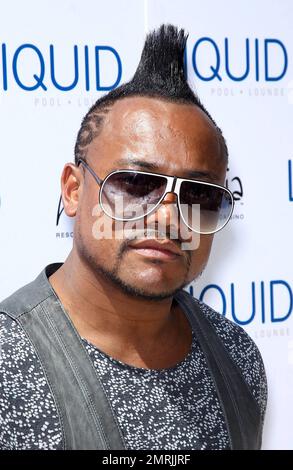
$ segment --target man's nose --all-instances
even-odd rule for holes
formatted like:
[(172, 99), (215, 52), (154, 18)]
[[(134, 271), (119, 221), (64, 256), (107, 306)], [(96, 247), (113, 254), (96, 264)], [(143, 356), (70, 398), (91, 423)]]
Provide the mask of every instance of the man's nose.
[(167, 203), (172, 202), (176, 203), (177, 201), (177, 195), (175, 193), (171, 192), (170, 192), (166, 194), (162, 202), (163, 203)]
[(179, 218), (177, 202), (177, 195), (171, 192), (166, 194), (164, 198), (161, 202), (159, 208), (152, 214), (151, 214), (158, 223), (167, 226), (177, 225), (178, 227), (179, 222)]

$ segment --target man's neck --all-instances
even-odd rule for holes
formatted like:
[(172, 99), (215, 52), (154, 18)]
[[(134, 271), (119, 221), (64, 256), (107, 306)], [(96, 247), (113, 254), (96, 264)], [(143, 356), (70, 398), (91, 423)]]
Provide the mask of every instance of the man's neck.
[(111, 356), (134, 365), (160, 368), (175, 364), (183, 358), (190, 349), (191, 337), (191, 329), (183, 312), (172, 302), (172, 298), (157, 300), (140, 299), (125, 293), (119, 288), (90, 270), (80, 259), (73, 250), (64, 263), (49, 279), (52, 286), (80, 335)]

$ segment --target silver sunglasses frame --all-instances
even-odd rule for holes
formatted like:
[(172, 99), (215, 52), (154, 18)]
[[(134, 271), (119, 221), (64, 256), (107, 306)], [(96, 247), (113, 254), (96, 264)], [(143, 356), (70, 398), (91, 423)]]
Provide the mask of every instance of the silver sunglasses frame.
[[(175, 176), (143, 171), (140, 170), (124, 169), (115, 170), (111, 172), (102, 180), (91, 168), (84, 160), (80, 158), (77, 163), (77, 167), (81, 163), (92, 175), (100, 187), (99, 196), (99, 203), (104, 213), (114, 220), (121, 221), (133, 221), (141, 219), (156, 211), (162, 201), (168, 193), (173, 193), (177, 195), (177, 204), (181, 218), (187, 227), (192, 231), (199, 234), (205, 235), (217, 233), (225, 227), (231, 218), (234, 208), (234, 204), (235, 204), (232, 192), (224, 186), (199, 180), (182, 178)], [(154, 207), (144, 214), (136, 217), (126, 218), (117, 217), (107, 212), (102, 202), (103, 188), (109, 178), (116, 173), (132, 173), (145, 174), (164, 178), (167, 182), (164, 193)], [(200, 232), (189, 226), (185, 219), (181, 208), (180, 195), (180, 187), (183, 182), (188, 182), (197, 183), (202, 185), (215, 187), (225, 191), (230, 196), (232, 203), (230, 212), (225, 223), (216, 230), (208, 232)]]

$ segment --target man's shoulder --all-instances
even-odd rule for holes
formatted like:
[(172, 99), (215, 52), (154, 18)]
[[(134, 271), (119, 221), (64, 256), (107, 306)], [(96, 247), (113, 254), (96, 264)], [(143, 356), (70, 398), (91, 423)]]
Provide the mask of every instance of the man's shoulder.
[(62, 436), (59, 424), (59, 417), (53, 396), (41, 364), (33, 346), (28, 337), (17, 321), (6, 314), (0, 312), (0, 424), (0, 449), (39, 449), (62, 448)]
[(18, 388), (22, 389), (24, 382), (24, 378), (28, 372), (31, 365), (37, 361), (34, 349), (27, 336), (17, 321), (5, 313), (0, 312), (0, 385), (2, 389), (2, 400), (6, 399), (9, 403), (13, 397), (9, 392), (13, 387), (13, 384), (18, 384)]
[(207, 304), (195, 298), (193, 298), (211, 324), (220, 338), (235, 360), (239, 361), (240, 359), (247, 360), (247, 353), (255, 354), (262, 360), (260, 352), (255, 342), (249, 334), (245, 330), (243, 327), (228, 318), (211, 307)]
[(21, 326), (16, 319), (4, 312), (3, 313), (0, 308), (0, 366), (5, 366), (16, 360), (18, 352), (22, 355), (24, 351), (27, 353), (34, 353), (34, 350), (25, 332)]
[(203, 302), (194, 298), (195, 301), (216, 332), (231, 357), (240, 370), (260, 408), (263, 417), (264, 416), (267, 400), (267, 381), (265, 369), (262, 356), (256, 343), (242, 327), (218, 312)]
[(47, 268), (60, 263), (55, 263), (46, 267), (32, 280), (15, 291), (0, 302), (0, 312), (5, 313), (14, 318), (16, 318), (26, 312), (31, 310), (47, 298), (53, 295), (53, 291), (46, 275)]
[(32, 281), (22, 286), (0, 301), (0, 313), (3, 320), (5, 314), (11, 316), (16, 317), (18, 313), (23, 312), (31, 308), (31, 302), (29, 302), (29, 299), (31, 291), (31, 287)]
[(13, 351), (13, 348), (17, 346), (17, 345), (21, 346), (23, 344), (22, 341), (26, 336), (24, 331), (15, 319), (8, 315), (0, 309), (0, 351), (2, 354), (0, 358), (3, 360), (3, 350), (7, 347), (12, 355)]

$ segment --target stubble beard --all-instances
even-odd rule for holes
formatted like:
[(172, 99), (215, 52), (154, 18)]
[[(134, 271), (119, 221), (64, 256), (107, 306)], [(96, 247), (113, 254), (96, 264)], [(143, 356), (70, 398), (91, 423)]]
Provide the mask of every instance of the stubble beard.
[[(175, 288), (159, 292), (152, 292), (124, 281), (122, 277), (119, 274), (124, 256), (128, 249), (128, 241), (126, 240), (121, 243), (114, 265), (112, 269), (108, 269), (97, 261), (97, 259), (90, 253), (85, 245), (82, 241), (82, 237), (79, 237), (78, 249), (79, 255), (82, 259), (88, 265), (92, 272), (98, 279), (102, 277), (105, 280), (112, 284), (114, 288), (117, 288), (125, 294), (129, 296), (139, 298), (143, 300), (158, 301), (172, 297), (191, 282), (186, 280), (189, 271), (190, 261), (187, 261), (185, 278), (181, 284)], [(158, 260), (153, 260), (154, 265), (162, 262)]]

